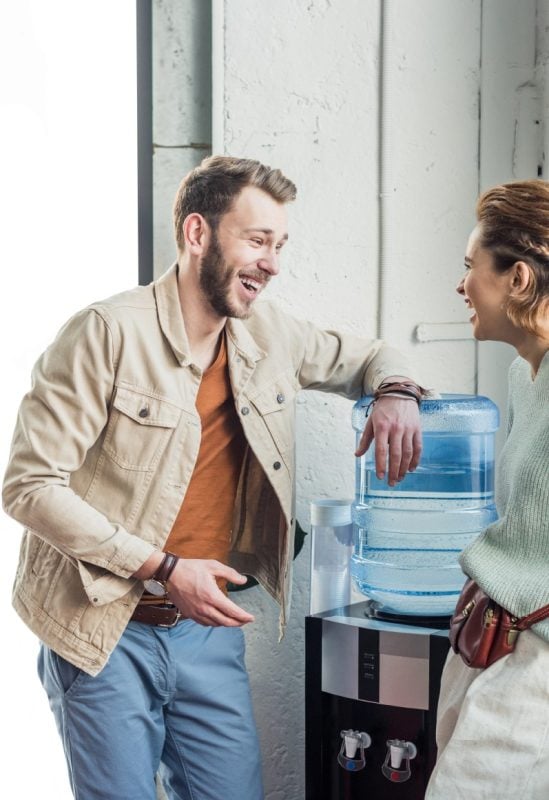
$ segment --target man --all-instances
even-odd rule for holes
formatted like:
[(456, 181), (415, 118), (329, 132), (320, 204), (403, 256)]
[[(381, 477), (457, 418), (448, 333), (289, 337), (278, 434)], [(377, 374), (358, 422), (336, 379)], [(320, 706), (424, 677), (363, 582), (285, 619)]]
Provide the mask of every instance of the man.
[(241, 584), (252, 574), (281, 605), (281, 629), (286, 622), (293, 538), (292, 500), (295, 394), (300, 389), (321, 389), (357, 399), (365, 390), (379, 389), (358, 453), (363, 454), (375, 435), (377, 468), (392, 484), (419, 463), (420, 443), (417, 385), (403, 377), (409, 373), (400, 355), (381, 343), (325, 332), (256, 300), (279, 269), (280, 252), (287, 239), (286, 204), (295, 198), (295, 187), (282, 173), (250, 160), (212, 156), (184, 178), (174, 204), (178, 262), (158, 281), (90, 306), (69, 321), (35, 367), (32, 388), (22, 402), (4, 487), (5, 510), (26, 526), (14, 592), (14, 607), (42, 642), (38, 668), (63, 740), (74, 795), (83, 800), (151, 800), (155, 797), (154, 776), (159, 768), (169, 797), (199, 800), (259, 800), (262, 796), (260, 761), (245, 669), (242, 626), (254, 619), (227, 596), (226, 581)]

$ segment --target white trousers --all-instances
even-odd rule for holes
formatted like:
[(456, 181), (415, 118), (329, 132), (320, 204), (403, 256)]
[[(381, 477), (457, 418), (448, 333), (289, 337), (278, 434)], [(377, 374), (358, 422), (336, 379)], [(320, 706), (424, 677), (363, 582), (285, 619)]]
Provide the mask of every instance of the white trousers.
[(451, 650), (443, 672), (437, 719), (438, 760), (429, 783), (425, 800), (549, 800), (549, 644), (530, 631), (520, 633), (515, 651), (484, 670), (469, 669)]

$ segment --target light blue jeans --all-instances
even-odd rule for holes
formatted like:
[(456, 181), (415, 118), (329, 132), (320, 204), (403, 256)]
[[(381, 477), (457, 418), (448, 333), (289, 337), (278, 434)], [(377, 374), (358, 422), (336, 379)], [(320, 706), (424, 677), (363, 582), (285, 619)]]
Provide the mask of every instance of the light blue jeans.
[(63, 743), (74, 797), (78, 800), (156, 800), (155, 775), (159, 771), (169, 800), (261, 800), (263, 796), (260, 756), (244, 657), (244, 638), (241, 628), (208, 628), (186, 619), (171, 629), (131, 621), (107, 664), (97, 676), (91, 677), (42, 645), (38, 665), (40, 678), (47, 693)]

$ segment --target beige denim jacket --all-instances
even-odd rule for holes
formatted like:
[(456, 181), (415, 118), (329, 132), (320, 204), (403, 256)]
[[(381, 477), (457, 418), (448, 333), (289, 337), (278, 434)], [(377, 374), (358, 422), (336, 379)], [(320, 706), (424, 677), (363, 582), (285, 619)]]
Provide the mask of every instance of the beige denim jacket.
[[(44, 643), (91, 675), (99, 673), (124, 630), (144, 588), (131, 576), (155, 549), (163, 547), (182, 502), (198, 454), (201, 431), (195, 401), (202, 373), (192, 362), (177, 291), (176, 264), (158, 281), (94, 304), (72, 317), (36, 364), (31, 391), (22, 399), (3, 491), (4, 509), (25, 526), (13, 597), (15, 610)], [(248, 444), (240, 478), (232, 531), (231, 566), (256, 578), (281, 605), (281, 630), (286, 623), (293, 541), (294, 433), (295, 395), (301, 389), (321, 389), (355, 399), (391, 374), (409, 375), (408, 366), (397, 352), (382, 343), (321, 330), (283, 314), (271, 304), (261, 300), (249, 321), (228, 320), (227, 331), (229, 370), (236, 405)], [(211, 486), (211, 503), (215, 502), (216, 485)]]

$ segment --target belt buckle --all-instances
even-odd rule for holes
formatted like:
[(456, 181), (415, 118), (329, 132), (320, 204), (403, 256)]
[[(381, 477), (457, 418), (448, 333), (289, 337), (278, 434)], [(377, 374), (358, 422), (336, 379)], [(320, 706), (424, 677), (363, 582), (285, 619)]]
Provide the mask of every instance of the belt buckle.
[(171, 628), (175, 626), (179, 621), (181, 618), (181, 613), (178, 609), (177, 612), (173, 622), (169, 623), (157, 623), (158, 627)]

